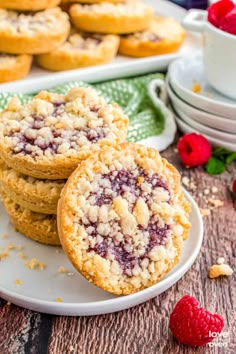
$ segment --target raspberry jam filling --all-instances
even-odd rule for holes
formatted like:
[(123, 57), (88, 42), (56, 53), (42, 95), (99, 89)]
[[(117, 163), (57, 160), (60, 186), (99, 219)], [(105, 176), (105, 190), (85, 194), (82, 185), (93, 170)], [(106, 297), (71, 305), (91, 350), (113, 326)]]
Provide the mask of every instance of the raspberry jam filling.
[[(27, 128), (23, 131), (16, 129), (8, 134), (9, 137), (13, 138), (14, 144), (12, 150), (14, 154), (30, 155), (31, 157), (36, 158), (37, 156), (58, 154), (62, 153), (61, 150), (62, 143), (66, 150), (73, 149), (78, 150), (83, 145), (87, 143), (95, 143), (99, 140), (105, 138), (107, 134), (107, 129), (103, 127), (90, 128), (89, 126), (85, 126), (81, 127), (77, 125), (75, 127), (67, 129), (64, 125), (63, 121), (65, 113), (65, 108), (66, 102), (62, 101), (53, 103), (53, 110), (49, 117), (59, 118), (57, 122), (53, 125), (45, 123), (45, 116), (34, 113), (31, 117), (27, 117)], [(91, 105), (90, 114), (98, 114), (99, 108)]]
[[(88, 251), (94, 252), (104, 258), (108, 259), (112, 258), (116, 260), (125, 275), (129, 276), (133, 276), (133, 271), (136, 266), (141, 267), (142, 261), (149, 260), (149, 253), (157, 246), (164, 244), (167, 240), (170, 230), (170, 226), (158, 220), (158, 216), (154, 215), (150, 217), (148, 224), (145, 227), (139, 224), (137, 226), (137, 237), (132, 232), (129, 234), (124, 233), (121, 227), (121, 222), (117, 218), (109, 221), (109, 228), (107, 232), (99, 232), (100, 228), (99, 222), (92, 222), (88, 219), (83, 223), (89, 236), (96, 239), (96, 243), (89, 246)], [(170, 203), (170, 193), (168, 187), (156, 173), (149, 177), (141, 168), (133, 171), (124, 170), (114, 171), (102, 176), (100, 185), (95, 193), (91, 193), (88, 199), (91, 205), (100, 207), (103, 205), (111, 206), (115, 198), (120, 196), (128, 201), (129, 211), (133, 213), (135, 205), (139, 197), (143, 199), (147, 205), (149, 209), (153, 203), (153, 191), (167, 194), (165, 202)], [(146, 188), (150, 188), (148, 193)], [(137, 239), (141, 241), (137, 243)]]

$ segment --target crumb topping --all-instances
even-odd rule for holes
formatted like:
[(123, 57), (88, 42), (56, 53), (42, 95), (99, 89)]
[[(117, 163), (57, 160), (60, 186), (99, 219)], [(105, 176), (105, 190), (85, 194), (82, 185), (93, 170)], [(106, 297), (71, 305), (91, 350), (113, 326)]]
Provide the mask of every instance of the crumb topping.
[(38, 33), (43, 33), (53, 31), (54, 33), (62, 31), (60, 23), (68, 22), (68, 15), (60, 10), (60, 8), (54, 8), (38, 12), (33, 13), (19, 13), (14, 11), (10, 11), (2, 9), (0, 9), (0, 32), (5, 32), (7, 31), (15, 35), (34, 35)]
[(82, 4), (84, 5), (78, 4), (74, 5), (71, 7), (77, 11), (75, 12), (82, 13), (88, 13), (86, 12), (102, 15), (112, 14), (112, 16), (117, 16), (115, 17), (124, 16), (131, 16), (129, 17), (138, 16), (143, 16), (144, 12), (149, 11), (153, 12), (152, 8), (146, 4), (141, 2), (135, 2), (129, 1), (131, 2), (121, 3), (114, 3), (104, 2), (97, 4)]
[(58, 49), (61, 50), (70, 50), (68, 51), (75, 50), (84, 50), (82, 51), (92, 50), (96, 48), (103, 43), (105, 39), (109, 37), (110, 36), (104, 36), (97, 34), (89, 34), (81, 32), (81, 33), (76, 32), (72, 32), (65, 43)]
[(131, 34), (126, 35), (123, 37), (133, 41), (145, 41), (158, 42), (166, 39), (169, 40), (176, 40), (176, 38), (183, 36), (184, 31), (179, 23), (175, 20), (171, 18), (167, 18), (157, 17), (156, 18), (152, 20), (148, 30), (138, 32)]
[[(81, 149), (89, 146), (103, 139), (109, 139), (113, 140), (118, 137), (125, 138), (128, 121), (117, 104), (107, 104), (104, 98), (99, 96), (93, 89), (87, 88), (73, 88), (66, 96), (45, 92), (41, 92), (31, 101), (21, 106), (14, 97), (14, 102), (10, 102), (7, 109), (0, 114), (2, 120), (0, 126), (0, 134), (3, 138), (6, 145), (13, 155), (18, 155), (29, 156), (34, 159), (53, 159), (57, 154), (63, 157), (77, 157)], [(121, 120), (124, 123), (125, 129), (121, 129)], [(11, 111), (14, 118), (10, 119)]]
[[(183, 230), (181, 224), (188, 223), (185, 212), (180, 206), (174, 205), (173, 196), (169, 186), (171, 180), (173, 184), (171, 172), (168, 181), (162, 170), (160, 161), (158, 162), (154, 152), (152, 156), (141, 156), (146, 147), (137, 147), (137, 151), (126, 151), (122, 154), (111, 154), (109, 150), (99, 156), (100, 163), (94, 162), (94, 174), (91, 169), (89, 175), (78, 173), (70, 194), (65, 196), (71, 209), (70, 220), (76, 233), (73, 237), (74, 242), (79, 237), (79, 246), (84, 258), (88, 258), (87, 263), (98, 256), (108, 261), (112, 273), (130, 277), (142, 276), (148, 273), (152, 274), (155, 270), (155, 262), (168, 255), (170, 259), (173, 259), (175, 252), (172, 240), (174, 235), (182, 240)], [(86, 164), (92, 168), (89, 159), (81, 165), (87, 171)], [(179, 222), (175, 224), (178, 217)]]

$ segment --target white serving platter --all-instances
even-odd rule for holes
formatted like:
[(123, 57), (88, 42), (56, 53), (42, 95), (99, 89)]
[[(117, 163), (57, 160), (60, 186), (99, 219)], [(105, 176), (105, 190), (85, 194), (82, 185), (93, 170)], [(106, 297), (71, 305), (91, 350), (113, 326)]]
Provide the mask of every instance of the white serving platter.
[[(139, 58), (135, 59), (130, 57), (118, 56), (113, 62), (109, 64), (81, 69), (66, 71), (57, 73), (44, 70), (34, 66), (33, 67), (30, 74), (23, 80), (13, 82), (4, 84), (0, 84), (0, 92), (28, 93), (32, 93), (74, 80), (77, 80), (89, 82), (96, 82), (119, 78), (166, 70), (169, 63), (180, 56), (191, 54), (195, 50), (200, 49), (201, 45), (200, 36), (189, 33), (185, 42), (181, 49), (178, 53), (144, 58)], [(160, 15), (176, 18), (177, 20), (182, 21), (186, 14), (186, 10), (170, 2), (162, 0), (146, 0), (146, 2), (152, 5), (156, 13)]]
[[(0, 235), (7, 234), (7, 238), (0, 237), (0, 253), (9, 244), (23, 249), (22, 250), (16, 249), (9, 250), (9, 257), (3, 259), (0, 263), (0, 297), (1, 297), (15, 304), (29, 309), (50, 314), (76, 316), (81, 315), (85, 316), (90, 315), (104, 314), (126, 309), (144, 302), (160, 294), (169, 288), (179, 280), (188, 270), (192, 265), (199, 253), (203, 237), (203, 222), (198, 207), (195, 202), (189, 194), (185, 192), (186, 197), (190, 202), (192, 206), (192, 210), (190, 220), (192, 224), (191, 230), (189, 238), (185, 243), (180, 261), (160, 282), (153, 286), (137, 293), (126, 296), (116, 296), (104, 291), (90, 283), (74, 270), (64, 254), (61, 248), (57, 247), (42, 245), (29, 239), (14, 231), (13, 227), (10, 223), (2, 204), (0, 204)], [(35, 258), (39, 261), (43, 262), (47, 265), (44, 270), (37, 269), (31, 270), (27, 268), (24, 264), (25, 259), (19, 258), (19, 252), (24, 253), (27, 260)], [(58, 269), (63, 266), (66, 270), (66, 273), (59, 273)], [(23, 282), (19, 285), (15, 284), (17, 280)], [(62, 302), (57, 302), (56, 298), (61, 298)]]

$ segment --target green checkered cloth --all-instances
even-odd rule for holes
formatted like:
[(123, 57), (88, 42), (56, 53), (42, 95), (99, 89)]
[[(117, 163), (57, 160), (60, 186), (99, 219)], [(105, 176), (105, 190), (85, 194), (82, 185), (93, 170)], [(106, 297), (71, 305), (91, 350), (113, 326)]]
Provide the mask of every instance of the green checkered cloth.
[[(121, 106), (129, 119), (129, 125), (128, 140), (134, 142), (141, 141), (153, 136), (158, 136), (163, 132), (165, 125), (165, 117), (162, 111), (155, 105), (153, 103), (148, 93), (148, 84), (155, 79), (162, 79), (164, 75), (158, 74), (152, 74), (133, 78), (121, 79), (104, 82), (91, 85), (83, 82), (75, 81), (55, 87), (49, 91), (64, 94), (72, 87), (91, 86), (95, 88), (97, 92), (103, 95), (109, 103), (116, 102)], [(3, 109), (6, 105), (10, 98), (16, 95), (12, 93), (0, 93), (0, 108)], [(25, 103), (32, 99), (33, 94), (19, 94), (17, 95), (22, 103)]]

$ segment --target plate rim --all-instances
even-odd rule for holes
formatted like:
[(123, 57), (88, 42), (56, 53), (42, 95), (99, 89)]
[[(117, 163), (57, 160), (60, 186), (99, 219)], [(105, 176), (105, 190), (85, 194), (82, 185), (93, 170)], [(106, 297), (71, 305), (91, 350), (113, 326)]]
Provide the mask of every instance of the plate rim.
[[(158, 288), (162, 287), (166, 289), (163, 292), (176, 283), (190, 268), (192, 266), (198, 255), (202, 246), (204, 229), (202, 217), (198, 205), (191, 195), (183, 188), (184, 194), (189, 201), (197, 217), (199, 230), (196, 241), (196, 245), (190, 257), (174, 272), (170, 275), (168, 275), (159, 282), (150, 287), (133, 294), (120, 296), (111, 299), (88, 302), (73, 303), (59, 302), (38, 299), (33, 297), (16, 293), (13, 291), (5, 289), (0, 284), (0, 296), (7, 301), (10, 301), (16, 305), (38, 312), (57, 315), (78, 316), (90, 316), (115, 312), (135, 306), (148, 300), (158, 295)], [(127, 303), (127, 306), (122, 307), (123, 303)], [(72, 309), (76, 314), (70, 314)], [(167, 284), (173, 281), (170, 286)], [(108, 311), (109, 305), (111, 307)], [(82, 311), (86, 308), (86, 311)], [(116, 308), (120, 307), (120, 309)]]
[[(224, 147), (229, 150), (233, 152), (235, 152), (236, 150), (236, 144), (231, 143), (218, 138), (214, 138), (205, 133), (201, 133), (198, 129), (194, 128), (183, 120), (177, 114), (176, 113), (175, 118), (177, 122), (177, 125), (181, 125), (185, 128), (184, 126), (186, 126), (186, 131), (192, 130), (190, 131), (192, 132), (196, 132), (205, 136), (209, 142), (215, 146), (220, 146)], [(180, 127), (179, 129), (182, 131), (184, 130)]]
[[(218, 114), (213, 114), (197, 108), (193, 106), (189, 103), (181, 99), (177, 94), (172, 87), (168, 77), (167, 76), (166, 81), (167, 91), (170, 97), (172, 94), (173, 98), (173, 101), (176, 101), (179, 106), (185, 107), (186, 111), (191, 111), (196, 115), (201, 116), (202, 119), (204, 119), (204, 117), (214, 120), (216, 119), (221, 123), (235, 124), (235, 133), (236, 131), (236, 119), (235, 121), (232, 119), (222, 116), (216, 115)], [(190, 113), (185, 113), (188, 114)]]

